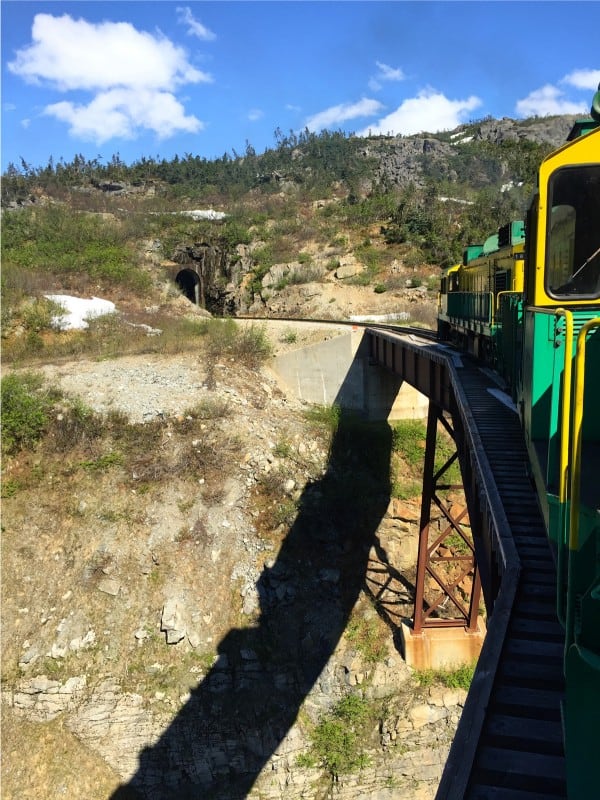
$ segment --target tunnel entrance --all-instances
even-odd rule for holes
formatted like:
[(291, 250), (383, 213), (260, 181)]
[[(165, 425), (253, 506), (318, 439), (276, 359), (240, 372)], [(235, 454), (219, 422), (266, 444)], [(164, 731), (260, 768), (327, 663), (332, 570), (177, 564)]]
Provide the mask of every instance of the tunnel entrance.
[(196, 305), (200, 305), (201, 297), (200, 278), (197, 272), (191, 269), (187, 268), (179, 271), (175, 279), (176, 283), (184, 295), (188, 300)]

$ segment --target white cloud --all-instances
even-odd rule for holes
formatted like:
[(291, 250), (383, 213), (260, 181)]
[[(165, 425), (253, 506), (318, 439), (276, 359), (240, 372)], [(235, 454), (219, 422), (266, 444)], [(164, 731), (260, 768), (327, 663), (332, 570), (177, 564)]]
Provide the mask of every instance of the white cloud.
[(72, 137), (93, 141), (100, 144), (116, 137), (133, 139), (141, 129), (151, 130), (161, 139), (167, 138), (179, 131), (194, 133), (204, 128), (203, 123), (194, 116), (186, 116), (182, 104), (170, 93), (149, 90), (141, 91), (119, 88), (100, 93), (87, 105), (76, 105), (71, 102), (64, 101), (47, 106), (44, 113), (68, 124)]
[(213, 81), (209, 75), (198, 70), (189, 62), (185, 51), (161, 35), (153, 35), (136, 29), (129, 23), (104, 22), (95, 24), (66, 15), (56, 16), (40, 13), (33, 18), (32, 43), (18, 51), (14, 60), (8, 64), (9, 70), (29, 83), (47, 85), (60, 92), (87, 91), (96, 94), (89, 103), (76, 104), (68, 100), (48, 105), (43, 113), (68, 123), (72, 135), (101, 143), (119, 135), (133, 139), (142, 128), (152, 130), (162, 139), (180, 131), (195, 132), (204, 126), (195, 116), (186, 116), (184, 108), (174, 93), (181, 85)]
[(257, 121), (264, 116), (264, 112), (259, 109), (251, 109), (248, 113), (247, 117), (249, 121)]
[(515, 106), (516, 112), (523, 117), (585, 113), (589, 104), (580, 101), (574, 102), (568, 99), (562, 90), (550, 84), (546, 85), (533, 91), (526, 97), (518, 101)]
[(475, 96), (471, 96), (465, 99), (455, 100), (450, 100), (442, 94), (431, 89), (422, 90), (416, 97), (404, 100), (399, 107), (388, 115), (357, 134), (361, 136), (382, 134), (403, 135), (408, 135), (426, 131), (433, 132), (455, 128), (464, 121), (466, 115), (481, 105), (481, 100)]
[(165, 38), (138, 31), (129, 23), (104, 22), (93, 25), (82, 19), (75, 20), (67, 15), (56, 17), (46, 14), (36, 14), (32, 29), (33, 43), (17, 52), (16, 59), (8, 64), (9, 70), (29, 83), (48, 83), (58, 90), (100, 90), (120, 86), (144, 89), (171, 90), (181, 84), (212, 81), (210, 76), (194, 68), (188, 61), (184, 50)]
[(381, 62), (377, 61), (376, 64), (379, 70), (378, 76), (381, 80), (390, 81), (401, 81), (405, 79), (405, 76), (401, 68), (393, 68)]
[(382, 87), (382, 83), (387, 81), (394, 82), (404, 80), (406, 77), (401, 68), (394, 68), (384, 63), (377, 61), (376, 64), (378, 72), (375, 76), (371, 77), (368, 84), (370, 89), (374, 91), (379, 91)]
[(194, 18), (192, 11), (189, 7), (178, 7), (176, 10), (178, 18), (178, 22), (187, 26), (188, 28), (187, 33), (200, 39), (206, 41), (211, 41), (216, 39), (216, 35), (200, 22)]
[(595, 91), (598, 87), (600, 83), (600, 70), (588, 69), (581, 70), (575, 70), (564, 77), (561, 81), (561, 83), (566, 83), (576, 88)]
[(355, 118), (373, 115), (379, 112), (383, 109), (383, 105), (377, 100), (367, 98), (363, 98), (356, 103), (340, 104), (326, 109), (310, 117), (306, 121), (306, 127), (310, 130), (319, 130), (329, 128)]

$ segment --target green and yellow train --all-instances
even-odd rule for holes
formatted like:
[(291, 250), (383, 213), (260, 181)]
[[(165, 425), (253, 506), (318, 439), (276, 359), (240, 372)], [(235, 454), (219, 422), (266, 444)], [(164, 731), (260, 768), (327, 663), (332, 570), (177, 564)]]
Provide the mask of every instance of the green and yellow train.
[(569, 798), (588, 798), (591, 786), (597, 787), (600, 722), (600, 87), (593, 100), (591, 118), (577, 122), (566, 143), (541, 162), (536, 189), (525, 220), (507, 224), (481, 246), (466, 248), (462, 264), (451, 267), (442, 275), (438, 319), (439, 337), (486, 361), (503, 377), (520, 414), (536, 489), (557, 563), (557, 614), (565, 629), (564, 669), (566, 682), (564, 724)]

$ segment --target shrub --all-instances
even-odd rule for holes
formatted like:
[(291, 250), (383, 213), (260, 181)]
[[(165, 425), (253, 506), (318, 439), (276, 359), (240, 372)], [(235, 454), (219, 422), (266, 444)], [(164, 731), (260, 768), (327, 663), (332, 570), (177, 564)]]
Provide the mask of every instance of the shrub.
[(74, 398), (64, 405), (56, 416), (52, 428), (52, 437), (54, 449), (58, 452), (65, 452), (77, 445), (86, 444), (100, 437), (103, 431), (103, 418), (87, 406), (78, 398)]
[(41, 375), (33, 373), (25, 373), (20, 375), (13, 374), (3, 377), (1, 381), (2, 429), (2, 451), (7, 454), (14, 453), (24, 448), (33, 447), (39, 440), (47, 427), (50, 404), (49, 397), (40, 392), (44, 380)]
[(128, 245), (125, 232), (116, 220), (107, 221), (97, 215), (86, 213), (74, 213), (70, 207), (59, 205), (48, 205), (6, 214), (3, 219), (2, 256), (4, 264), (27, 270), (56, 274), (82, 275), (85, 279), (104, 280), (112, 284), (123, 284), (138, 290), (148, 288), (150, 281), (149, 277), (137, 268), (133, 249)]
[(334, 779), (340, 774), (349, 773), (367, 765), (368, 757), (362, 752), (361, 743), (365, 737), (365, 726), (369, 719), (369, 707), (367, 701), (356, 694), (350, 694), (343, 698), (333, 709), (331, 713), (321, 719), (311, 735), (312, 742), (311, 753), (316, 761), (322, 764)]
[(22, 315), (25, 328), (29, 331), (33, 331), (38, 332), (44, 330), (50, 330), (59, 327), (59, 320), (65, 314), (65, 310), (60, 304), (42, 297), (34, 300), (26, 305)]
[(265, 326), (251, 325), (246, 326), (239, 330), (234, 345), (234, 351), (237, 358), (248, 367), (254, 368), (265, 362), (270, 356), (272, 352), (272, 348), (267, 336)]
[(297, 333), (294, 331), (289, 331), (281, 336), (280, 341), (287, 344), (292, 344), (296, 343), (297, 339)]

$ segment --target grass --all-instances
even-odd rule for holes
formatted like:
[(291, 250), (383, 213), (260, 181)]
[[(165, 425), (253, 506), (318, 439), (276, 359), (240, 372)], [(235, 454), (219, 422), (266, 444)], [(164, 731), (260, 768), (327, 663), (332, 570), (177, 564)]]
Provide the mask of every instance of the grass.
[(426, 433), (426, 428), (422, 421), (418, 420), (403, 420), (394, 424), (392, 434), (392, 448), (393, 452), (399, 454), (409, 466), (414, 467), (422, 464), (425, 451)]
[(122, 466), (124, 462), (124, 458), (122, 454), (117, 451), (110, 451), (94, 459), (82, 461), (79, 466), (84, 469), (93, 472), (102, 472), (114, 466)]
[(427, 688), (436, 685), (448, 688), (457, 688), (468, 690), (472, 681), (476, 666), (476, 662), (447, 669), (435, 669), (419, 670), (415, 671), (415, 676), (420, 687)]
[(39, 331), (30, 328), (27, 335), (8, 338), (3, 347), (3, 362), (15, 365), (35, 364), (52, 358), (67, 357), (85, 357), (99, 359), (110, 359), (125, 355), (148, 354), (167, 355), (205, 350), (208, 364), (213, 366), (222, 359), (235, 359), (245, 366), (256, 368), (265, 362), (272, 354), (272, 346), (268, 339), (265, 327), (258, 324), (240, 325), (231, 319), (222, 320), (216, 319), (202, 320), (161, 317), (154, 314), (151, 319), (151, 327), (160, 329), (160, 335), (150, 337), (144, 328), (132, 326), (116, 313), (91, 320), (88, 329), (65, 332), (57, 332), (48, 327), (41, 336)]
[(292, 445), (288, 440), (284, 439), (280, 439), (275, 443), (275, 447), (273, 449), (273, 453), (276, 457), (281, 459), (285, 459), (290, 457), (292, 453)]
[(382, 661), (388, 654), (387, 642), (389, 637), (389, 631), (376, 614), (370, 616), (354, 615), (347, 626), (345, 634), (347, 638), (356, 648), (368, 665), (374, 665)]
[(335, 404), (330, 406), (324, 405), (314, 405), (305, 412), (305, 416), (306, 420), (322, 432), (325, 432), (333, 436), (337, 430), (339, 425), (341, 414), (341, 408)]
[[(402, 420), (394, 423), (392, 430), (392, 496), (405, 500), (419, 496), (422, 489), (422, 474), (426, 443), (426, 425), (420, 420)], [(440, 426), (436, 443), (435, 470), (439, 471), (450, 459), (455, 452), (455, 445), (445, 430)], [(444, 483), (462, 487), (462, 479), (458, 462), (456, 459), (448, 467), (443, 476)]]

